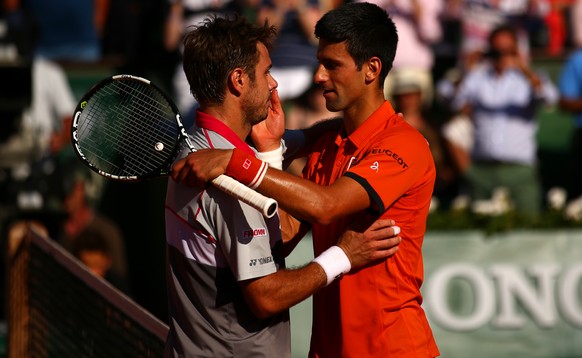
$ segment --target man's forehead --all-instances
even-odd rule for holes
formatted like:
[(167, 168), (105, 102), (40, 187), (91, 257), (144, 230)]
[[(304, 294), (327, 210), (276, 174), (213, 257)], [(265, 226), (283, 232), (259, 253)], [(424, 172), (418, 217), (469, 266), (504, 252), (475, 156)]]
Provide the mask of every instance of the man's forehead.
[(271, 63), (270, 54), (267, 48), (263, 43), (259, 42), (257, 43), (257, 47), (259, 54), (259, 63), (267, 66), (271, 66)]
[(318, 46), (317, 54), (318, 58), (321, 57), (331, 58), (336, 57), (347, 54), (347, 42), (345, 41), (337, 43), (333, 43), (325, 40), (320, 40)]

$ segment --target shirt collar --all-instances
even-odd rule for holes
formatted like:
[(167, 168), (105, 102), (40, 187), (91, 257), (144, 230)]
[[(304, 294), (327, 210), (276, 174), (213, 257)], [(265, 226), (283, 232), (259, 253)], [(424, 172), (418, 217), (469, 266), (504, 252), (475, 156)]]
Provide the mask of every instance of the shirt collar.
[(394, 116), (395, 112), (389, 101), (385, 101), (372, 115), (365, 120), (363, 124), (358, 127), (348, 138), (357, 148), (361, 147), (365, 143), (373, 136), (390, 124), (391, 124), (399, 120), (399, 117)]
[(241, 149), (254, 156), (255, 154), (251, 148), (246, 142), (242, 141), (234, 131), (225, 124), (216, 118), (212, 116), (201, 111), (197, 110), (196, 115), (196, 124), (199, 128), (215, 132), (225, 138), (229, 142), (237, 148)]

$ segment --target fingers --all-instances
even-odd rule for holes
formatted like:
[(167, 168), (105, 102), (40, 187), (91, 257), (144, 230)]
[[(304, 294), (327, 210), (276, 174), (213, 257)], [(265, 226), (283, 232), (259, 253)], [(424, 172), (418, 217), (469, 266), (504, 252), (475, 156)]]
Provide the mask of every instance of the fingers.
[(284, 130), (284, 120), (285, 119), (281, 118), (284, 114), (283, 108), (282, 107), (281, 100), (278, 94), (278, 90), (274, 89), (271, 96), (271, 108), (273, 112), (278, 118), (278, 122), (282, 125)]
[(397, 246), (401, 243), (402, 239), (402, 237), (398, 236), (391, 236), (393, 237), (382, 239), (377, 241), (377, 249), (380, 250), (389, 250), (393, 248), (397, 248)]
[(396, 224), (394, 220), (390, 219), (378, 219), (372, 223), (366, 231), (370, 231), (379, 230), (384, 228), (393, 226)]
[(396, 254), (398, 250), (398, 245), (403, 241), (400, 235), (400, 228), (396, 226), (394, 220), (388, 219), (380, 219), (371, 224), (365, 232), (350, 229), (345, 232), (338, 241), (338, 246), (340, 246), (348, 256), (353, 267), (360, 267), (380, 260), (384, 260)]
[(278, 90), (276, 88), (272, 90), (271, 101), (274, 106), (279, 107), (281, 103), (280, 98), (278, 94)]
[(365, 232), (365, 234), (370, 235), (374, 239), (385, 238), (394, 236), (399, 235), (401, 231), (400, 227), (396, 226), (395, 220), (387, 219), (381, 219), (374, 222)]
[(183, 159), (178, 161), (172, 166), (170, 175), (173, 180), (178, 182), (182, 180), (184, 176), (184, 174), (182, 171), (185, 162)]
[(386, 245), (386, 247), (384, 250), (376, 251), (376, 254), (379, 256), (375, 259), (385, 259), (390, 257), (397, 253), (399, 249), (399, 245), (403, 239), (399, 236), (395, 236), (395, 237), (388, 239), (384, 240)]
[(373, 259), (385, 259), (394, 255), (398, 250), (398, 245), (402, 242), (402, 237), (399, 235), (401, 231), (400, 227), (396, 226), (394, 221), (389, 219), (378, 220), (372, 224), (366, 233), (369, 237), (368, 238), (375, 250), (371, 255)]
[(195, 187), (207, 187), (207, 180), (205, 180), (206, 176), (202, 176), (200, 167), (196, 166), (196, 162), (191, 162), (190, 156), (188, 156), (178, 161), (171, 167), (170, 176), (174, 181), (182, 183), (188, 186)]
[(375, 250), (371, 254), (370, 259), (375, 260), (373, 261), (386, 259), (396, 254), (399, 249), (398, 245), (401, 243), (402, 239), (400, 236), (392, 236), (392, 237), (379, 240), (375, 242)]

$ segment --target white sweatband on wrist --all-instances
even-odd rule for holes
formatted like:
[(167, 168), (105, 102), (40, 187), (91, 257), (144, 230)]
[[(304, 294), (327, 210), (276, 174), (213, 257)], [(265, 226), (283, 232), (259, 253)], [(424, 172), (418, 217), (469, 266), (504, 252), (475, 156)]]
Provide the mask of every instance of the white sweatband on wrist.
[(333, 282), (337, 278), (349, 272), (351, 268), (351, 264), (349, 259), (343, 250), (338, 246), (331, 246), (331, 247), (318, 256), (312, 261), (319, 264), (323, 269), (326, 274), (327, 278), (326, 286)]
[(281, 144), (280, 147), (272, 151), (264, 152), (257, 152), (257, 158), (267, 163), (270, 167), (282, 170), (283, 154), (283, 147)]

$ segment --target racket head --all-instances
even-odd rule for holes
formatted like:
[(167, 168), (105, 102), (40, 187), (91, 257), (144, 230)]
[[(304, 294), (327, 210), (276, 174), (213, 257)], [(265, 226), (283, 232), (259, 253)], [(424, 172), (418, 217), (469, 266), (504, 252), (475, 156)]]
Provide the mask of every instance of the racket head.
[(75, 153), (89, 168), (103, 176), (119, 181), (138, 181), (150, 178), (168, 175), (171, 165), (179, 151), (182, 137), (185, 133), (177, 107), (166, 93), (147, 79), (130, 75), (116, 75), (104, 79), (92, 87), (80, 100), (75, 110), (72, 127), (72, 142)]

